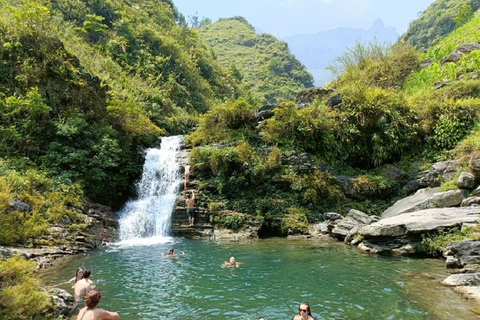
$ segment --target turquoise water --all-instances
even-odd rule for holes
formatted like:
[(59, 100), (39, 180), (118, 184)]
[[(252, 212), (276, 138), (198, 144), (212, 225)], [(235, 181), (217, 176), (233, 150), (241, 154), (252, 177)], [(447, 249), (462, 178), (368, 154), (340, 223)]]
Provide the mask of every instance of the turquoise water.
[[(362, 254), (355, 248), (342, 243), (306, 240), (268, 239), (241, 243), (231, 242), (212, 242), (167, 238), (166, 242), (149, 245), (114, 245), (82, 255), (76, 256), (49, 272), (49, 285), (54, 285), (70, 279), (78, 266), (83, 265), (92, 271), (92, 279), (102, 293), (101, 308), (119, 312), (121, 319), (251, 319), (262, 316), (267, 320), (290, 319), (295, 315), (299, 302), (306, 301), (310, 303), (313, 315), (318, 319), (480, 319), (476, 306), (461, 298), (449, 288), (441, 286), (438, 282), (448, 276), (443, 260), (376, 256)], [(237, 269), (220, 267), (232, 254), (242, 265)], [(171, 246), (176, 252), (185, 251), (187, 255), (170, 258), (160, 256)], [(68, 285), (62, 288), (73, 291)]]

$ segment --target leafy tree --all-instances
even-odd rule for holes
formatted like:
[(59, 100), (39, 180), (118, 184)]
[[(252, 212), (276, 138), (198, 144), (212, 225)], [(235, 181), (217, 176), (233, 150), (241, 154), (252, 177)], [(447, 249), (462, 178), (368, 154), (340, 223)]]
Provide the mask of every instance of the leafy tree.
[[(186, 114), (206, 111), (216, 101), (226, 101), (236, 96), (236, 80), (217, 64), (198, 38), (197, 31), (176, 23), (176, 11), (171, 1), (152, 2), (140, 0), (133, 4), (117, 0), (106, 1), (55, 0), (42, 2), (31, 0), (3, 0), (0, 15), (0, 107), (0, 155), (11, 157), (27, 157), (50, 174), (73, 184), (80, 183), (91, 200), (116, 205), (132, 194), (133, 183), (139, 176), (143, 161), (136, 148), (152, 145), (159, 135), (179, 131), (170, 121)], [(190, 130), (197, 120), (183, 121), (182, 133)]]
[(463, 4), (459, 7), (457, 15), (452, 19), (455, 23), (455, 27), (457, 28), (463, 25), (473, 18), (474, 13), (470, 4)]

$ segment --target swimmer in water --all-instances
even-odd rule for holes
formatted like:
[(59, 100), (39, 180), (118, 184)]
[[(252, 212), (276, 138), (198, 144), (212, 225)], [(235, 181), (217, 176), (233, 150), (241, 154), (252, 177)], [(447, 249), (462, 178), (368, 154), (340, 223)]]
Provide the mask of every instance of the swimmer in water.
[(233, 257), (230, 257), (229, 261), (224, 262), (221, 267), (223, 268), (230, 267), (238, 268), (240, 265), (240, 263), (236, 262), (235, 257), (231, 256)]
[[(163, 256), (172, 257), (177, 255), (174, 252), (174, 250), (175, 249), (171, 248), (167, 250), (167, 254), (165, 255), (162, 251), (161, 255)], [(185, 255), (185, 252), (182, 251), (180, 254), (181, 255)]]

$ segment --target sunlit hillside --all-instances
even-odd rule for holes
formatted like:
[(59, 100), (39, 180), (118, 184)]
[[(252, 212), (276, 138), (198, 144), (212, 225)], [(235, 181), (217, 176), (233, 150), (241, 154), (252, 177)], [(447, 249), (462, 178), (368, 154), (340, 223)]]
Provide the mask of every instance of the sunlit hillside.
[(480, 14), (478, 11), (470, 21), (453, 31), (444, 38), (438, 41), (438, 44), (429, 48), (421, 57), (425, 60), (432, 59), (431, 64), (424, 69), (419, 70), (411, 75), (406, 85), (406, 91), (411, 93), (431, 89), (436, 83), (446, 83), (454, 81), (461, 81), (469, 79), (477, 79), (480, 68), (480, 50), (477, 49), (460, 56), (458, 62), (443, 62), (442, 60), (457, 49), (458, 45), (480, 42)]
[(297, 93), (304, 88), (313, 86), (313, 77), (307, 72), (305, 68), (289, 51), (285, 43), (268, 34), (256, 34), (254, 29), (244, 18), (235, 17), (228, 19), (222, 19), (214, 23), (203, 24), (199, 29), (200, 38), (212, 48), (219, 63), (226, 68), (230, 68), (236, 71), (243, 87), (261, 104), (273, 104), (294, 99)]
[(415, 46), (419, 51), (424, 52), (430, 47), (437, 44), (440, 40), (452, 31), (467, 22), (478, 9), (480, 4), (477, 0), (436, 0), (425, 10), (417, 20), (412, 21), (407, 31), (401, 39), (409, 42)]

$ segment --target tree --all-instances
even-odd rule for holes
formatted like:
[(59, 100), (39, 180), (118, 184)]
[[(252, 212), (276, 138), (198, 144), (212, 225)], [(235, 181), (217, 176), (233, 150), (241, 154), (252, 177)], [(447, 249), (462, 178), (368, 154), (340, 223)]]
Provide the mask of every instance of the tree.
[(471, 6), (467, 4), (463, 4), (459, 7), (457, 15), (452, 19), (455, 23), (455, 28), (457, 28), (465, 24), (466, 23), (473, 17), (474, 13)]

